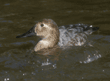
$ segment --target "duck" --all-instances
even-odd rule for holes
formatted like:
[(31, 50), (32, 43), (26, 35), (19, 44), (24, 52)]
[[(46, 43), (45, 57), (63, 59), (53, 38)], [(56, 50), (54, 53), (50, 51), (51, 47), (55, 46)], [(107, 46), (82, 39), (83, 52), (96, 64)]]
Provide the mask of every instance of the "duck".
[(38, 22), (30, 29), (25, 33), (20, 35), (16, 36), (16, 38), (20, 38), (34, 36), (38, 36), (42, 39), (35, 45), (34, 50), (35, 52), (39, 51), (43, 49), (47, 49), (55, 47), (57, 44), (59, 47), (72, 46), (81, 46), (85, 44), (87, 39), (87, 35), (88, 36), (99, 29), (99, 27), (94, 27), (91, 25), (86, 24), (82, 24), (78, 23), (79, 24), (74, 24), (59, 26), (58, 28), (58, 26), (55, 21), (54, 21), (51, 19), (43, 19), (42, 21)]

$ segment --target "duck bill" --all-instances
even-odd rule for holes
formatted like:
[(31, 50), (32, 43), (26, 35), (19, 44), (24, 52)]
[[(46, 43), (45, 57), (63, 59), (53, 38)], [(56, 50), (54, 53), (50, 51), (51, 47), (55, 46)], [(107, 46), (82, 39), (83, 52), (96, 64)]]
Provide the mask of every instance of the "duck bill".
[(35, 26), (32, 27), (32, 28), (25, 33), (21, 35), (15, 37), (17, 38), (21, 38), (34, 36), (36, 35), (35, 32)]

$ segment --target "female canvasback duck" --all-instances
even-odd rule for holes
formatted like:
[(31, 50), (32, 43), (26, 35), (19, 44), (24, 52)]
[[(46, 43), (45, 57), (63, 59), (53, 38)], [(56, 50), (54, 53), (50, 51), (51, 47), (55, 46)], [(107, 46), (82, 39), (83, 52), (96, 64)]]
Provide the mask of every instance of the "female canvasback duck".
[(35, 53), (36, 52), (42, 49), (49, 48), (51, 48), (57, 45), (61, 47), (62, 46), (82, 46), (86, 41), (87, 35), (88, 35), (95, 31), (99, 29), (99, 27), (92, 27), (92, 25), (78, 24), (73, 24), (75, 25), (71, 24), (72, 25), (61, 26), (58, 28), (57, 24), (51, 19), (43, 19), (43, 21), (39, 22), (28, 31), (25, 33), (16, 37), (17, 38), (27, 37), (32, 36), (34, 35), (39, 36), (43, 39), (41, 40), (40, 40), (34, 48)]

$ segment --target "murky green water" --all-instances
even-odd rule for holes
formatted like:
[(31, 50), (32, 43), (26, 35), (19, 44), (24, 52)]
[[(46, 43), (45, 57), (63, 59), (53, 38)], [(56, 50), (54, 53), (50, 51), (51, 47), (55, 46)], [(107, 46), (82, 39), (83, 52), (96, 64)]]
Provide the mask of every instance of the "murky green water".
[[(0, 3), (0, 81), (44, 81), (42, 80), (51, 81), (73, 81), (71, 80), (78, 81), (95, 81), (109, 81), (110, 79), (110, 22), (110, 18), (109, 13), (110, 15), (110, 9), (109, 0), (97, 0), (93, 1), (83, 0), (51, 0), (38, 0), (40, 1), (32, 0), (2, 0)], [(50, 53), (54, 55), (43, 56), (45, 55), (39, 55), (35, 53), (31, 53), (35, 45), (38, 38), (34, 37), (23, 38), (17, 39), (16, 36), (21, 34), (25, 32), (31, 28), (35, 23), (44, 18), (51, 19), (52, 19), (56, 22), (58, 26), (70, 24), (82, 23), (87, 24), (91, 24), (94, 26), (100, 27), (100, 30), (96, 32), (89, 37), (88, 38), (91, 43), (94, 47), (87, 46), (75, 47), (71, 47), (67, 49), (57, 49), (50, 52)]]

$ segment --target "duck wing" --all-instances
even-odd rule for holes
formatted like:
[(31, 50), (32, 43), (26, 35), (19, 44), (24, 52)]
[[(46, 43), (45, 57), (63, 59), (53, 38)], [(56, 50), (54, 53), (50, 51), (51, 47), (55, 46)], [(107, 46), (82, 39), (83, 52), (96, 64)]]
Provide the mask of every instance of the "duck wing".
[(67, 25), (59, 26), (59, 29), (65, 29), (69, 31), (73, 30), (72, 31), (74, 32), (79, 33), (86, 33), (88, 35), (93, 33), (93, 32), (98, 30), (100, 28), (98, 27), (93, 27), (92, 25), (86, 24), (82, 24), (78, 23), (80, 24), (73, 24)]
[(69, 25), (60, 26), (59, 28), (60, 36), (59, 40), (60, 39), (59, 43), (57, 44), (60, 46), (82, 46), (87, 40), (87, 36), (91, 34), (92, 34), (92, 32), (96, 31), (100, 28), (98, 27), (93, 27), (92, 25), (78, 24), (71, 24)]

